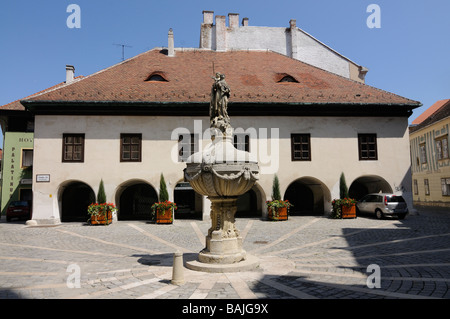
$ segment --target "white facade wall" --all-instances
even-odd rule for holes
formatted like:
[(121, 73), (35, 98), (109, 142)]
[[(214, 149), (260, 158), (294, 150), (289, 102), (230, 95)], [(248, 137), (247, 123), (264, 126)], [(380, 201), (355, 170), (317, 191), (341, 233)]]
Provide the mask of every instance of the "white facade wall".
[[(80, 181), (89, 185), (97, 193), (100, 179), (103, 179), (108, 201), (115, 203), (121, 187), (132, 181), (143, 181), (150, 184), (158, 193), (160, 174), (164, 174), (172, 201), (175, 184), (183, 180), (184, 163), (176, 162), (178, 145), (175, 129), (185, 128), (193, 133), (205, 132), (209, 125), (208, 118), (136, 116), (47, 116), (39, 115), (35, 117), (34, 160), (33, 174), (50, 174), (50, 182), (37, 182), (33, 177), (34, 210), (32, 218), (41, 223), (59, 222), (60, 218), (62, 190), (71, 181)], [(293, 181), (302, 178), (314, 182), (312, 188), (319, 187), (325, 197), (321, 198), (326, 213), (331, 209), (331, 199), (339, 197), (339, 176), (344, 171), (348, 187), (360, 176), (376, 176), (386, 181), (394, 191), (399, 191), (409, 200), (411, 193), (409, 142), (407, 118), (295, 117), (273, 117), (255, 116), (251, 117), (235, 117), (231, 119), (236, 133), (240, 128), (250, 133), (255, 131), (257, 136), (251, 136), (250, 151), (256, 153), (260, 164), (261, 174), (258, 186), (260, 193), (259, 204), (265, 211), (264, 202), (270, 199), (273, 178), (275, 173), (279, 176), (282, 195)], [(84, 163), (62, 163), (62, 137), (64, 133), (85, 133), (85, 152)], [(142, 163), (120, 162), (120, 133), (142, 133)], [(291, 160), (291, 133), (311, 133), (311, 161), (300, 162)], [(357, 133), (377, 133), (378, 161), (359, 161)], [(209, 217), (209, 201), (203, 198), (203, 217)], [(263, 132), (274, 133), (273, 140), (265, 141)], [(203, 148), (210, 142), (206, 135), (201, 144)]]

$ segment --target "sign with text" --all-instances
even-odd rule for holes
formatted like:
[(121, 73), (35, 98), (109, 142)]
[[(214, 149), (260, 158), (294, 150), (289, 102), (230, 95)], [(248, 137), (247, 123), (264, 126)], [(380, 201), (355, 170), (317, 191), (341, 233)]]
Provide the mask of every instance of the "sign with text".
[(36, 177), (36, 182), (50, 182), (50, 174), (37, 174)]

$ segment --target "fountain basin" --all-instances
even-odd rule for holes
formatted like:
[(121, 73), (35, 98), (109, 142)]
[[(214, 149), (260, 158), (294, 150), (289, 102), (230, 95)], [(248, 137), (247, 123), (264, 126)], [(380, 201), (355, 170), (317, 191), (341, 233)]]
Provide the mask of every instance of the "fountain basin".
[(213, 140), (213, 143), (202, 152), (193, 154), (188, 160), (184, 172), (185, 179), (197, 193), (208, 197), (211, 202), (211, 226), (206, 237), (206, 247), (199, 253), (198, 261), (187, 263), (187, 267), (196, 270), (202, 269), (203, 271), (218, 272), (243, 269), (258, 266), (254, 258), (248, 256), (242, 246), (242, 238), (236, 226), (234, 217), (237, 210), (236, 202), (238, 197), (250, 190), (259, 178), (259, 167), (257, 162), (251, 157), (250, 153), (238, 150), (232, 145), (230, 136), (222, 138)]

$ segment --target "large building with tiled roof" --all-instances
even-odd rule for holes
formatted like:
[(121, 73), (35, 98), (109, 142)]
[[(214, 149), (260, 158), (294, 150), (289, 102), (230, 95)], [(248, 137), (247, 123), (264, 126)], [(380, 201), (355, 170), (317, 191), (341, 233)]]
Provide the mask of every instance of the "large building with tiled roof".
[(410, 128), (410, 139), (412, 166), (411, 166), (413, 185), (413, 195), (414, 205), (418, 207), (437, 207), (450, 209), (450, 158), (449, 145), (450, 123), (450, 99), (445, 99), (436, 102), (422, 113), (412, 124)]
[(170, 197), (179, 207), (174, 218), (203, 218), (209, 215), (210, 200), (195, 193), (183, 180), (186, 157), (203, 148), (211, 141), (208, 133), (210, 92), (214, 73), (224, 73), (231, 90), (228, 112), (235, 131), (235, 146), (252, 152), (258, 159), (262, 176), (252, 190), (240, 197), (237, 216), (266, 216), (265, 200), (270, 199), (274, 174), (279, 177), (282, 194), (294, 204), (291, 214), (327, 214), (331, 208), (331, 201), (339, 196), (339, 177), (343, 171), (348, 182), (351, 196), (358, 198), (369, 192), (401, 192), (407, 198), (412, 199), (411, 190), (408, 126), (408, 118), (420, 103), (367, 85), (280, 53), (269, 50), (218, 50), (206, 48), (184, 49), (174, 47), (170, 30), (168, 48), (155, 48), (103, 70), (24, 99), (20, 102), (34, 118), (33, 199), (33, 219), (40, 223), (53, 223), (87, 219), (85, 207), (95, 199), (99, 183), (103, 180), (108, 201), (118, 205), (117, 220), (150, 219), (150, 205), (157, 200), (161, 172), (166, 180)]

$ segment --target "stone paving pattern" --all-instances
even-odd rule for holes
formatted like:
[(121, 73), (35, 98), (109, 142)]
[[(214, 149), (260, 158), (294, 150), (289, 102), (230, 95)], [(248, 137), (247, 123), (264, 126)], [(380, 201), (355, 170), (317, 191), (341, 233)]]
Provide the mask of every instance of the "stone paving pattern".
[[(320, 216), (291, 216), (288, 221), (274, 222), (249, 218), (236, 218), (236, 224), (244, 239), (244, 250), (260, 259), (260, 267), (254, 271), (234, 273), (211, 274), (184, 269), (185, 284), (179, 286), (171, 284), (173, 253), (178, 250), (183, 251), (183, 261), (194, 260), (204, 246), (205, 236), (210, 225), (209, 221), (187, 220), (175, 220), (172, 225), (158, 225), (143, 221), (119, 221), (107, 226), (91, 226), (81, 223), (64, 223), (57, 226), (27, 227), (24, 222), (5, 222), (4, 215), (0, 221), (0, 298), (23, 299), (249, 299), (421, 299), (429, 298), (450, 299), (450, 212), (419, 212), (403, 220), (391, 219), (378, 220), (365, 216), (354, 219), (336, 220)], [(372, 272), (366, 269), (371, 264), (379, 265), (381, 271), (380, 288), (369, 288), (366, 283)], [(80, 269), (80, 287), (69, 288), (68, 279), (73, 273), (73, 264)]]

